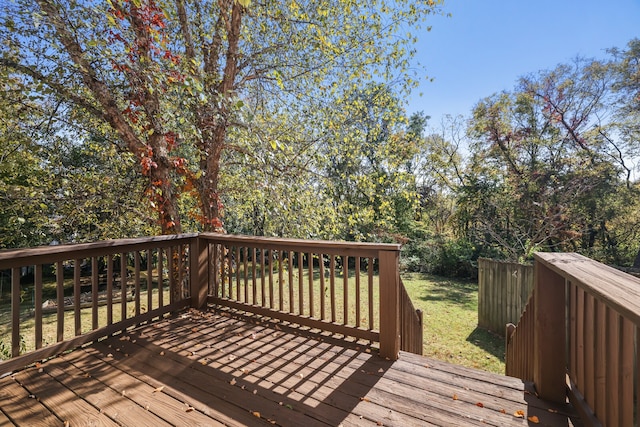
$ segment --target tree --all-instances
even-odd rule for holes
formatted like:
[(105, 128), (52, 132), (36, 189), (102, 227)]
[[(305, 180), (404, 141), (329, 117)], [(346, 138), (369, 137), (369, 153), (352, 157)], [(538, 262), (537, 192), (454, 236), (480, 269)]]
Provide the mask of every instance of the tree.
[(390, 237), (396, 234), (405, 235), (415, 218), (417, 203), (415, 177), (412, 172), (414, 158), (420, 149), (422, 141), (420, 115), (414, 116), (411, 122), (407, 119), (398, 99), (388, 87), (380, 84), (370, 84), (366, 89), (346, 93), (341, 103), (328, 111), (327, 128), (331, 130), (328, 136), (325, 150), (326, 162), (325, 173), (328, 178), (327, 190), (333, 202), (337, 217), (347, 219), (340, 237), (349, 240), (371, 240)]
[(276, 2), (252, 2), (248, 0), (184, 1), (158, 3), (153, 0), (114, 0), (95, 3), (78, 3), (74, 1), (18, 0), (5, 8), (2, 17), (2, 64), (33, 84), (32, 90), (50, 90), (61, 100), (109, 125), (119, 140), (119, 148), (133, 155), (147, 179), (147, 192), (164, 234), (181, 231), (180, 194), (193, 194), (199, 208), (198, 218), (206, 230), (222, 227), (222, 175), (231, 152), (242, 153), (251, 159), (255, 150), (269, 149), (273, 141), (264, 141), (266, 146), (257, 147), (254, 140), (234, 140), (232, 129), (251, 129), (251, 117), (303, 108), (312, 113), (345, 86), (361, 87), (366, 81), (400, 79), (408, 90), (412, 82), (409, 67), (416, 39), (412, 31), (418, 29), (428, 14), (438, 11), (438, 1), (368, 2), (362, 5), (352, 1)]
[[(626, 50), (622, 51), (613, 48), (611, 52), (616, 60), (616, 78), (614, 82), (615, 102), (618, 107), (615, 117), (617, 134), (622, 141), (625, 149), (618, 152), (619, 157), (636, 162), (636, 170), (637, 172), (638, 153), (640, 149), (640, 39), (635, 38), (629, 42)], [(624, 236), (632, 235), (636, 237), (638, 224), (631, 219), (638, 218), (636, 214), (631, 214), (629, 223), (624, 226)], [(638, 187), (631, 184), (632, 169), (627, 167), (626, 179), (628, 188), (632, 194), (630, 198), (638, 200)], [(640, 268), (640, 245), (635, 255), (633, 264), (634, 268)], [(640, 241), (637, 237), (634, 242)]]
[(611, 68), (609, 64), (597, 61), (577, 60), (574, 64), (560, 65), (554, 70), (523, 78), (514, 93), (503, 92), (480, 101), (474, 109), (471, 131), (474, 140), (468, 183), (463, 190), (462, 205), (466, 208), (468, 227), (474, 239), (500, 248), (512, 259), (528, 259), (534, 250), (591, 250), (596, 242), (594, 235), (607, 235), (606, 223), (611, 217), (605, 202), (618, 186), (620, 171), (625, 168), (624, 159), (614, 154), (621, 146), (605, 117), (611, 116)]
[(20, 247), (64, 242), (93, 240), (137, 235), (152, 228), (145, 209), (139, 209), (143, 188), (131, 158), (116, 153), (114, 144), (106, 144), (102, 141), (108, 137), (96, 123), (78, 122), (73, 110), (67, 110), (52, 97), (34, 94), (17, 79), (5, 75), (2, 81), (4, 86), (0, 100), (0, 117), (3, 125), (0, 137), (0, 247)]
[(28, 125), (41, 121), (34, 106), (24, 95), (19, 81), (10, 77), (6, 71), (0, 69), (2, 89), (0, 93), (0, 162), (0, 237), (0, 248), (7, 248), (33, 245), (43, 243), (42, 235), (46, 233), (48, 221), (47, 216), (47, 206), (45, 202), (46, 184), (48, 177), (39, 160), (40, 148), (29, 136)]

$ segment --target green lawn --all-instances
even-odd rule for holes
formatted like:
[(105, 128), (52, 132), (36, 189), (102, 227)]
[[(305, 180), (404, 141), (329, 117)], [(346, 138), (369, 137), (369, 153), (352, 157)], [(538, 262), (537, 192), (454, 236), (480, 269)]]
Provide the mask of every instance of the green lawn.
[[(466, 366), (499, 373), (504, 373), (504, 339), (477, 327), (477, 315), (478, 287), (476, 282), (447, 279), (429, 275), (417, 274), (402, 274), (403, 281), (416, 308), (422, 309), (424, 316), (424, 355), (438, 359)], [(8, 300), (4, 304), (0, 304), (0, 342), (4, 342), (5, 351), (10, 340), (10, 314)], [(43, 316), (44, 342), (49, 344), (55, 341), (55, 314)], [(21, 328), (21, 335), (25, 338), (25, 351), (33, 350), (33, 318), (27, 316)], [(340, 322), (343, 318), (343, 304), (342, 277), (336, 277), (336, 320)], [(367, 300), (365, 289), (367, 281), (366, 272), (361, 276), (361, 286), (363, 290), (361, 320), (363, 327), (368, 325), (366, 310)], [(320, 316), (320, 284), (319, 277), (313, 277), (315, 316)], [(309, 315), (308, 272), (303, 272), (304, 314)], [(73, 312), (65, 312), (65, 338), (73, 337)], [(294, 312), (299, 312), (298, 271), (294, 271)], [(82, 332), (90, 330), (90, 310), (82, 310)], [(355, 320), (356, 314), (352, 306), (355, 298), (350, 284), (349, 298), (349, 317), (350, 323)], [(274, 274), (274, 308), (279, 309), (278, 275)], [(99, 311), (99, 322), (101, 327), (106, 324), (106, 307), (101, 307)], [(328, 282), (325, 282), (324, 292), (327, 299), (326, 314), (330, 319)], [(285, 290), (282, 296), (284, 308), (289, 306), (289, 293)], [(114, 307), (114, 320), (120, 319), (120, 307), (117, 303)], [(374, 306), (374, 328), (378, 328), (377, 302)], [(373, 299), (377, 301), (377, 276), (374, 276), (374, 292)], [(157, 304), (157, 292), (154, 290), (154, 309)], [(127, 311), (133, 310), (133, 302), (128, 302)], [(147, 299), (145, 291), (141, 299), (144, 305)], [(258, 288), (257, 301), (261, 300), (261, 292)], [(351, 284), (355, 281), (354, 277), (349, 277)], [(168, 292), (165, 296), (165, 302), (169, 299)], [(25, 311), (29, 304), (25, 301)]]
[(422, 309), (424, 314), (424, 355), (457, 364), (498, 373), (504, 373), (504, 338), (477, 327), (478, 282), (444, 278), (430, 275), (412, 273), (402, 275), (403, 282), (416, 308)]

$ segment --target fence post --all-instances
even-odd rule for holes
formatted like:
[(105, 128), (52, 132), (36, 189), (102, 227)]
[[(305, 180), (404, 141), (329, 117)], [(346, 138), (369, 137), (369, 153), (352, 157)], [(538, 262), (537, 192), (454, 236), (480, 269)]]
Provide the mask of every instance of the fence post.
[(535, 297), (534, 310), (534, 354), (533, 379), (539, 396), (543, 399), (560, 403), (564, 403), (566, 399), (566, 352), (565, 347), (566, 341), (565, 310), (565, 279), (544, 265), (540, 260), (536, 259), (534, 269)]
[(380, 356), (392, 360), (397, 360), (400, 348), (399, 276), (399, 251), (379, 251), (379, 276), (380, 318)]
[(190, 245), (190, 252), (189, 256), (190, 266), (190, 282), (191, 308), (201, 309), (205, 307), (207, 301), (208, 285), (208, 244), (206, 240), (198, 236), (192, 239)]

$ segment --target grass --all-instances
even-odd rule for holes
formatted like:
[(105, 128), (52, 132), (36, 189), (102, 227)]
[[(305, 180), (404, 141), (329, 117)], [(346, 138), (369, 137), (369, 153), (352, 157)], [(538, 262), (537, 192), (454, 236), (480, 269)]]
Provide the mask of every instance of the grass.
[[(498, 373), (504, 373), (504, 339), (477, 327), (478, 286), (475, 282), (450, 279), (420, 274), (403, 274), (403, 281), (415, 306), (424, 312), (424, 329), (423, 333), (424, 355), (457, 364)], [(309, 314), (309, 295), (308, 270), (303, 272), (303, 309), (299, 304), (299, 270), (295, 269), (293, 276), (293, 312)], [(0, 307), (0, 342), (10, 343), (9, 303), (8, 298)], [(343, 280), (338, 270), (335, 285), (336, 307), (336, 321), (344, 321), (343, 300)], [(33, 350), (33, 318), (27, 316), (21, 325), (21, 334), (25, 339), (23, 351)], [(43, 328), (45, 345), (55, 342), (55, 313), (43, 316)], [(367, 301), (366, 291), (368, 278), (363, 271), (360, 277), (360, 285), (363, 292), (360, 317), (362, 326), (368, 326)], [(349, 304), (348, 315), (350, 324), (354, 323), (356, 315), (353, 305), (355, 298), (355, 277), (350, 273), (349, 282)], [(320, 317), (320, 279), (316, 268), (313, 281), (315, 316)], [(71, 338), (74, 334), (73, 311), (64, 313), (65, 338)], [(378, 329), (378, 277), (374, 275), (374, 329)], [(88, 332), (91, 328), (91, 309), (81, 310), (82, 332)], [(273, 308), (280, 309), (279, 281), (277, 271), (273, 276), (274, 304)], [(330, 294), (329, 281), (325, 279), (326, 317), (331, 318), (329, 300)], [(284, 310), (289, 310), (289, 290), (285, 283), (282, 297)], [(98, 314), (100, 327), (106, 325), (106, 307), (100, 307)], [(120, 304), (113, 304), (114, 322), (120, 318)], [(142, 311), (146, 310), (147, 295), (144, 289), (141, 293)], [(262, 300), (261, 281), (259, 277), (256, 301)], [(133, 314), (134, 306), (131, 301), (127, 305), (128, 317)], [(153, 308), (157, 307), (157, 287), (154, 286)], [(267, 277), (265, 301), (269, 307), (269, 289)], [(169, 301), (168, 291), (165, 290), (164, 300)], [(244, 293), (244, 285), (240, 288), (241, 300)], [(72, 284), (64, 287), (72, 292)], [(236, 296), (235, 285), (231, 292)], [(288, 282), (288, 273), (283, 278)], [(25, 301), (25, 311), (29, 304)]]
[[(244, 270), (241, 265), (239, 273), (240, 278), (239, 297), (235, 271), (233, 277), (233, 285), (230, 292), (227, 275), (223, 291), (224, 296), (244, 302), (260, 305), (263, 298), (263, 286), (265, 306), (273, 309), (316, 318), (321, 318), (321, 294), (324, 294), (325, 306), (323, 320), (327, 320), (342, 324), (355, 325), (366, 328), (372, 323), (372, 329), (379, 329), (378, 297), (378, 275), (372, 275), (372, 292), (373, 315), (371, 323), (368, 314), (369, 297), (368, 292), (368, 274), (363, 266), (359, 277), (360, 295), (360, 313), (355, 310), (357, 280), (353, 268), (349, 268), (347, 291), (347, 308), (345, 312), (345, 289), (343, 272), (342, 268), (336, 268), (333, 291), (335, 296), (335, 312), (332, 313), (331, 300), (331, 285), (329, 269), (325, 269), (325, 277), (322, 283), (320, 279), (320, 270), (316, 267), (313, 271), (313, 285), (310, 286), (308, 267), (301, 270), (295, 267), (292, 271), (292, 282), (289, 288), (289, 276), (286, 266), (283, 270), (283, 281), (282, 294), (280, 293), (278, 265), (274, 265), (272, 279), (268, 273), (268, 267), (263, 277), (259, 268), (256, 277), (256, 300), (253, 299), (251, 272), (248, 272), (248, 299), (245, 299)], [(313, 299), (313, 311), (309, 310)], [(300, 277), (302, 273), (302, 286), (300, 286)], [(310, 287), (314, 290), (310, 298)]]
[(422, 274), (413, 273), (402, 275), (404, 284), (416, 308), (422, 310), (424, 319), (423, 332), (424, 355), (441, 360), (469, 367), (504, 374), (504, 338), (477, 327), (478, 286), (476, 282), (445, 278)]
[[(35, 319), (32, 314), (33, 304), (25, 301), (21, 306), (21, 321), (20, 325), (21, 347), (21, 354), (35, 350)], [(10, 354), (11, 332), (11, 318), (10, 303), (0, 304), (0, 360), (9, 358)], [(57, 323), (57, 314), (53, 312), (42, 315), (43, 347), (56, 343)], [(75, 337), (75, 331), (74, 310), (69, 310), (64, 312), (63, 328), (65, 340)], [(92, 308), (80, 309), (80, 317), (81, 333), (89, 333), (92, 329)], [(102, 305), (97, 308), (98, 316), (98, 327), (103, 327), (107, 325), (107, 305)], [(112, 305), (113, 323), (121, 320), (121, 305), (118, 301)], [(148, 296), (145, 289), (140, 294), (140, 309), (142, 314), (147, 311)], [(135, 313), (135, 301), (128, 301), (126, 304), (127, 318), (133, 317)], [(157, 287), (152, 290), (152, 309), (160, 307)], [(164, 304), (168, 304), (170, 297), (168, 287), (163, 289), (163, 298)]]

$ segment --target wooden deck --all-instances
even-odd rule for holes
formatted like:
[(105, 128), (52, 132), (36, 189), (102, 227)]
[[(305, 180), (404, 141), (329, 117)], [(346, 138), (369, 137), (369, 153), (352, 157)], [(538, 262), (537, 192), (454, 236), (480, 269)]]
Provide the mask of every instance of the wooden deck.
[[(366, 345), (255, 316), (246, 316), (236, 312), (211, 309), (207, 311), (185, 311), (95, 343), (0, 379), (0, 426), (109, 425), (141, 426), (270, 425), (293, 426), (399, 426), (534, 425), (527, 417), (537, 417), (538, 425), (571, 425), (565, 406), (551, 407), (537, 399), (521, 380), (466, 368), (403, 352), (397, 361), (384, 360)], [(519, 410), (525, 418), (515, 417)]]

